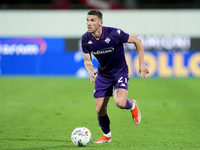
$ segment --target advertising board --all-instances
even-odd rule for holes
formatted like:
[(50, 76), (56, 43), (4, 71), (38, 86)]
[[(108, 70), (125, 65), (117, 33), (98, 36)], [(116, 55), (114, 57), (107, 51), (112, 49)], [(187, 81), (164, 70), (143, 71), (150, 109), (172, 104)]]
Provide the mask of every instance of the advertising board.
[[(81, 77), (88, 77), (87, 71), (85, 70), (84, 65), (83, 55), (81, 51), (66, 51), (66, 43), (64, 38), (50, 38), (25, 37), (21, 38), (0, 38), (0, 74), (3, 75), (58, 75)], [(200, 51), (145, 51), (145, 60), (150, 72), (149, 77), (200, 77)], [(138, 68), (138, 57), (136, 51), (126, 52), (126, 57), (127, 63), (129, 67), (129, 73), (130, 77), (137, 76)], [(96, 70), (98, 66), (97, 60), (93, 56), (94, 69)]]

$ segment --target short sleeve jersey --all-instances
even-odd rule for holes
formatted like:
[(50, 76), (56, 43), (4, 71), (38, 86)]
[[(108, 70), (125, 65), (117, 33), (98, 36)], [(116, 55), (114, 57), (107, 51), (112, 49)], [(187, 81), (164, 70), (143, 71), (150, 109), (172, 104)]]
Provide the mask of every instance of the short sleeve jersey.
[(83, 53), (91, 53), (95, 56), (99, 63), (98, 68), (98, 74), (100, 74), (106, 77), (115, 76), (119, 75), (120, 74), (128, 74), (128, 67), (126, 62), (123, 44), (127, 42), (130, 35), (121, 30), (116, 28), (102, 26), (102, 34), (99, 40), (96, 40), (92, 34), (92, 33), (87, 32), (83, 35), (81, 40), (82, 44), (82, 49)]

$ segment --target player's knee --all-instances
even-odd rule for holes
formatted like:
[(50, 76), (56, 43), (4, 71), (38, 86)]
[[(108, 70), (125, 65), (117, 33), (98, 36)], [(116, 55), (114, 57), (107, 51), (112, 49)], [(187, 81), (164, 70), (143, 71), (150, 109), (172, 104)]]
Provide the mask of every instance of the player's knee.
[(115, 99), (115, 103), (117, 107), (122, 108), (124, 108), (126, 104), (125, 102), (127, 102), (125, 100), (118, 98), (120, 99)]

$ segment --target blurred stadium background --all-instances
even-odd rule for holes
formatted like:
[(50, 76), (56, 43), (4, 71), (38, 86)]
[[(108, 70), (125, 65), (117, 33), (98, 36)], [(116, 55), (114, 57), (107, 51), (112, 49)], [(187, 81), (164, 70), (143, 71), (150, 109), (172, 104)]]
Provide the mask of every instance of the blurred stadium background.
[[(129, 33), (140, 37), (143, 41), (146, 62), (150, 71), (149, 77), (200, 77), (200, 11), (200, 0), (154, 0), (150, 1), (146, 0), (14, 0), (16, 1), (0, 0), (0, 75), (4, 76), (11, 75), (29, 75), (33, 76), (52, 75), (80, 77), (84, 78), (88, 76), (84, 66), (82, 53), (80, 50), (80, 37), (87, 31), (86, 24), (86, 15), (89, 9), (101, 9), (104, 15), (104, 26), (111, 26), (120, 28)], [(137, 56), (135, 48), (133, 44), (125, 44), (126, 56), (130, 71), (130, 76), (137, 76)], [(97, 61), (94, 59), (95, 68), (97, 68)]]

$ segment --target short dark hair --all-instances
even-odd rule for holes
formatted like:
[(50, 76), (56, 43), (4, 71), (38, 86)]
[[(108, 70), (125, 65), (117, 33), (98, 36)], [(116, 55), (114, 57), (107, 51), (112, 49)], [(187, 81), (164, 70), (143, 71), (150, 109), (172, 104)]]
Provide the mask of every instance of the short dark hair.
[(92, 9), (94, 10), (90, 10), (87, 15), (94, 15), (97, 16), (101, 21), (103, 19), (103, 15), (101, 11), (99, 10)]

